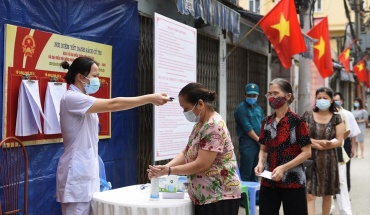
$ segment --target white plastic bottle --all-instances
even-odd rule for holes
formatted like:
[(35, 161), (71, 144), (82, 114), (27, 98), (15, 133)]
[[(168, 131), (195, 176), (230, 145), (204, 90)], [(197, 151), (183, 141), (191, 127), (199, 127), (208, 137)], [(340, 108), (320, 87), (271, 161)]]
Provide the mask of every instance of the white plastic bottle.
[(152, 178), (151, 181), (151, 185), (150, 200), (159, 200), (159, 178)]

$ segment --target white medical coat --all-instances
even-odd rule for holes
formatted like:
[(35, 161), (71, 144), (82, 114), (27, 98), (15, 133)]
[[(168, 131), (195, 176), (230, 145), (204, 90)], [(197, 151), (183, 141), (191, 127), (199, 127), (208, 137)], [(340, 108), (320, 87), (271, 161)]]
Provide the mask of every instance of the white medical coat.
[(96, 113), (91, 114), (86, 113), (96, 100), (96, 98), (86, 95), (79, 90), (76, 86), (71, 85), (62, 98), (60, 105), (60, 121), (64, 150), (58, 164), (56, 179), (56, 191), (57, 201), (62, 203), (77, 202), (87, 202), (91, 201), (93, 193), (99, 191), (99, 185), (98, 144), (98, 117)]

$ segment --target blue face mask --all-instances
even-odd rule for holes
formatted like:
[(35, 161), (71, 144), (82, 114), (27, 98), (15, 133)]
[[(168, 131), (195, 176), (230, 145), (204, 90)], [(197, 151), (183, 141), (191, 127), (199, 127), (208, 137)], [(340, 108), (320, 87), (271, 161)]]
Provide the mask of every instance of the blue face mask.
[(324, 99), (317, 99), (316, 102), (316, 107), (320, 108), (319, 109), (324, 111), (328, 109), (331, 105), (330, 100)]
[(89, 80), (90, 80), (90, 84), (88, 84), (84, 82), (83, 82), (86, 93), (87, 94), (92, 94), (96, 93), (99, 89), (100, 87), (100, 83), (99, 78), (95, 77), (90, 78), (84, 77)]
[(359, 103), (354, 103), (354, 107), (357, 108), (359, 107)]
[(190, 122), (199, 122), (200, 118), (200, 112), (198, 116), (195, 115), (193, 111), (194, 107), (198, 104), (196, 103), (191, 110), (187, 111), (188, 112), (183, 112), (184, 115), (186, 119)]
[(257, 102), (257, 98), (248, 98), (250, 97), (246, 98), (246, 102), (251, 105), (255, 104)]
[(337, 106), (340, 107), (341, 107), (341, 101), (334, 101)]

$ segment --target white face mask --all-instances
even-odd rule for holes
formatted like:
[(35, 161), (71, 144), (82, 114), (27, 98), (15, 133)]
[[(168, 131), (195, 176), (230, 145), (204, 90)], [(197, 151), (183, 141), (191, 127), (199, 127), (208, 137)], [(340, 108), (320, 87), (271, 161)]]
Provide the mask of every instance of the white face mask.
[(183, 112), (184, 115), (186, 119), (190, 122), (199, 122), (200, 118), (200, 112), (198, 116), (195, 115), (193, 111), (193, 110), (197, 104), (198, 103), (196, 103), (191, 110), (187, 111), (188, 112)]
[(84, 77), (89, 80), (90, 80), (90, 84), (88, 84), (84, 82), (82, 82), (84, 86), (85, 90), (87, 94), (93, 94), (97, 92), (99, 90), (100, 86), (100, 82), (98, 77), (91, 77), (93, 78)]
[(324, 99), (317, 99), (316, 102), (316, 107), (317, 107), (321, 110), (326, 111), (324, 110), (330, 109), (328, 108), (332, 105), (331, 104), (330, 100)]

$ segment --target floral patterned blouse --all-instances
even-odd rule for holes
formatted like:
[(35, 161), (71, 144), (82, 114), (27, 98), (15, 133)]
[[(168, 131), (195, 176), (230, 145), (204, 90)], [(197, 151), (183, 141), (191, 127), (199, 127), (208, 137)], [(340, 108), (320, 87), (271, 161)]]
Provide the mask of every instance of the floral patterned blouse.
[(198, 132), (195, 131), (199, 123), (196, 123), (191, 134), (187, 145), (183, 152), (185, 154), (186, 164), (195, 161), (198, 155), (198, 150), (204, 150), (218, 152), (214, 162), (207, 171), (196, 174), (188, 175), (189, 186), (188, 187), (189, 196), (195, 205), (202, 205), (228, 199), (236, 199), (240, 198), (241, 194), (239, 177), (236, 171), (236, 162), (234, 156), (234, 149), (229, 132), (222, 117), (217, 112), (208, 120)]

